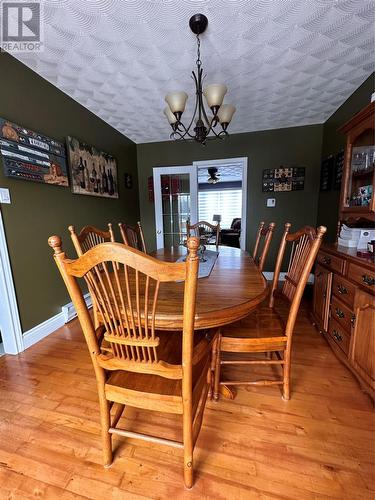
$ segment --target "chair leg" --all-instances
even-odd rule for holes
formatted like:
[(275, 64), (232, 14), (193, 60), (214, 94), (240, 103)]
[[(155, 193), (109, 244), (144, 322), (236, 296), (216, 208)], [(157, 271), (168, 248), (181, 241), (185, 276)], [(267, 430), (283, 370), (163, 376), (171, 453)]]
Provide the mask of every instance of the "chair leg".
[(184, 483), (186, 488), (190, 489), (193, 485), (193, 447), (194, 449), (193, 440), (193, 432), (192, 417), (191, 408), (189, 408), (190, 411), (185, 412), (183, 416), (183, 428), (184, 460)]
[(211, 400), (213, 399), (214, 391), (215, 370), (215, 366), (217, 353), (217, 343), (218, 339), (216, 338), (214, 341), (212, 348), (211, 359), (211, 364), (209, 372), (209, 378), (210, 386), (208, 396)]
[(102, 444), (103, 450), (103, 457), (104, 467), (109, 467), (112, 463), (113, 459), (112, 444), (112, 435), (108, 432), (111, 425), (110, 406), (109, 401), (105, 398), (104, 391), (102, 392), (104, 393), (99, 395), (100, 410), (101, 424)]
[(285, 362), (283, 366), (283, 393), (282, 397), (285, 401), (290, 399), (290, 372), (291, 356), (289, 350), (285, 350), (287, 351), (284, 351), (284, 360)]
[(214, 382), (214, 401), (218, 401), (219, 397), (220, 387), (221, 363), (221, 358), (220, 353), (221, 336), (220, 333), (217, 340), (216, 351), (215, 363)]

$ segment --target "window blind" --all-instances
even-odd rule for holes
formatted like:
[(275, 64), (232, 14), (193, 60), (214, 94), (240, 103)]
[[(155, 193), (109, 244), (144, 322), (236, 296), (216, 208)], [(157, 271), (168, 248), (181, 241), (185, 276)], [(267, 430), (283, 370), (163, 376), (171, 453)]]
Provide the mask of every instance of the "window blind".
[(205, 220), (208, 222), (213, 223), (212, 219), (214, 214), (218, 214), (221, 215), (221, 222), (220, 224), (222, 228), (230, 228), (233, 218), (241, 217), (242, 207), (242, 189), (225, 189), (227, 190), (203, 191), (198, 191), (198, 198), (199, 220)]

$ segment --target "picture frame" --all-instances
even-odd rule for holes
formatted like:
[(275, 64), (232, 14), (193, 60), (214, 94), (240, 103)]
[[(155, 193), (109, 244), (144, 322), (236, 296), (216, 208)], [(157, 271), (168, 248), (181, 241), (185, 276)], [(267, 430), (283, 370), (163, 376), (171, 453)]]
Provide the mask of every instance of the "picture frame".
[(113, 156), (73, 137), (67, 136), (67, 150), (70, 178), (71, 191), (75, 194), (79, 194), (99, 197), (116, 199), (119, 198), (118, 185), (118, 173), (116, 160)]

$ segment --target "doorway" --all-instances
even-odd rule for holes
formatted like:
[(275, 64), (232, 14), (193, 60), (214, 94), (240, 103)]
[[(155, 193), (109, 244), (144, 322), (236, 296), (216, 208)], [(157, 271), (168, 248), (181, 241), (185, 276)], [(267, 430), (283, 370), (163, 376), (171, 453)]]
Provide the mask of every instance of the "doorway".
[[(154, 167), (153, 172), (156, 233), (157, 249), (183, 244), (186, 239), (186, 222), (189, 218), (193, 224), (199, 220), (205, 220), (211, 223), (220, 222), (223, 232), (234, 233), (230, 236), (235, 239), (235, 232), (237, 232), (237, 244), (232, 244), (246, 250), (247, 176), (247, 157), (217, 160), (197, 161), (192, 165), (168, 167)], [(217, 182), (211, 182), (207, 179), (210, 175), (208, 169), (215, 169)], [(232, 228), (235, 219), (237, 219), (237, 224)]]
[(7, 245), (1, 210), (0, 211), (0, 337), (1, 341), (0, 348), (0, 353), (11, 354), (17, 354), (24, 350), (23, 338), (13, 280)]
[(192, 163), (197, 168), (198, 188), (198, 216), (199, 220), (205, 220), (213, 224), (220, 223), (221, 233), (221, 244), (229, 246), (238, 247), (245, 251), (246, 247), (246, 221), (247, 199), (247, 158), (242, 157), (240, 158), (232, 158), (219, 160), (199, 161)]

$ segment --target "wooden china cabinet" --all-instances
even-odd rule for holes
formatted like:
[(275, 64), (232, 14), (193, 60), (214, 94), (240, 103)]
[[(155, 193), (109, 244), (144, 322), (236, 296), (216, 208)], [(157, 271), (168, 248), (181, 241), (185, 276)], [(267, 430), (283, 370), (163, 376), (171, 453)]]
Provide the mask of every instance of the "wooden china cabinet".
[[(357, 249), (341, 247), (337, 244), (323, 244), (317, 258), (312, 312), (314, 323), (326, 338), (335, 354), (355, 375), (364, 391), (375, 399), (375, 266), (372, 258), (357, 256)], [(375, 156), (375, 102), (372, 102), (339, 129), (347, 136), (339, 212), (339, 227), (343, 222), (351, 226), (374, 228), (375, 218), (374, 174)]]

